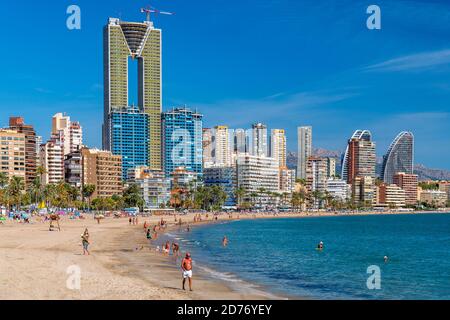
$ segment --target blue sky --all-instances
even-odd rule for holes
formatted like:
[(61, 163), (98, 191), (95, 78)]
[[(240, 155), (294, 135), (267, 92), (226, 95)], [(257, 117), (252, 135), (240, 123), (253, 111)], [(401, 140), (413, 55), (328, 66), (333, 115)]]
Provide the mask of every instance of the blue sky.
[[(380, 157), (399, 131), (412, 130), (416, 138), (416, 162), (432, 167), (450, 169), (450, 1), (373, 0), (369, 1), (342, 0), (338, 1), (314, 0), (155, 0), (150, 3), (161, 10), (173, 11), (177, 15), (154, 17), (155, 25), (163, 30), (163, 88), (164, 108), (186, 104), (204, 113), (206, 126), (225, 124), (235, 127), (248, 127), (254, 122), (264, 122), (271, 128), (286, 128), (288, 137), (288, 149), (296, 151), (296, 127), (302, 125), (314, 126), (314, 146), (341, 151), (355, 129), (371, 129)], [(2, 40), (0, 90), (0, 126), (6, 125), (10, 115), (23, 115), (45, 139), (49, 134), (52, 114), (66, 111), (73, 119), (81, 122), (85, 131), (85, 142), (91, 146), (100, 146), (103, 103), (102, 46), (102, 28), (109, 17), (120, 17), (124, 20), (141, 21), (145, 18), (139, 11), (148, 1), (123, 0), (95, 1), (79, 0), (39, 1), (24, 0), (0, 4), (0, 35)], [(82, 30), (70, 32), (66, 27), (66, 8), (72, 4), (80, 5), (82, 13)], [(366, 8), (373, 3), (381, 6), (382, 30), (367, 30), (366, 25)]]

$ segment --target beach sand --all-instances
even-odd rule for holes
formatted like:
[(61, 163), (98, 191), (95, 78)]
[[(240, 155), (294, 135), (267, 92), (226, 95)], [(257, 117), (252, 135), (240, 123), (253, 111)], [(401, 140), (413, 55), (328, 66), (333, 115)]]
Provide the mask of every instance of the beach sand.
[[(235, 291), (222, 282), (205, 279), (194, 272), (194, 292), (181, 291), (181, 274), (179, 262), (175, 262), (173, 257), (168, 257), (150, 249), (143, 227), (144, 220), (155, 223), (161, 217), (140, 218), (139, 226), (130, 226), (127, 219), (119, 219), (107, 218), (99, 224), (90, 217), (85, 220), (74, 220), (62, 219), (61, 224), (61, 232), (48, 230), (48, 223), (38, 222), (28, 225), (11, 222), (0, 225), (0, 300), (14, 300), (18, 299), (35, 300), (62, 300), (66, 299), (87, 300), (115, 300), (186, 300), (193, 299), (197, 300), (208, 299), (216, 300), (225, 299), (266, 299), (274, 297), (264, 292)], [(68, 290), (66, 283), (70, 276), (67, 272), (70, 266), (78, 266), (81, 273), (81, 290)], [(83, 256), (80, 236), (86, 227), (89, 228), (91, 256)], [(183, 221), (193, 221), (193, 215), (183, 216)], [(172, 224), (174, 217), (165, 217)]]

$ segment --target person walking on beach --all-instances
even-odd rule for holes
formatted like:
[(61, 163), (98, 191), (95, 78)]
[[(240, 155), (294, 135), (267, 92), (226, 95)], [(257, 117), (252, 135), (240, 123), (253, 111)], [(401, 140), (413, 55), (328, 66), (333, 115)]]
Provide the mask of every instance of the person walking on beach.
[(185, 257), (182, 261), (181, 266), (183, 273), (183, 279), (182, 286), (183, 290), (187, 290), (185, 288), (185, 284), (187, 278), (189, 282), (189, 287), (190, 291), (194, 291), (192, 289), (192, 259), (190, 253), (188, 252)]
[(90, 243), (89, 240), (89, 233), (87, 227), (84, 232), (81, 236), (83, 249), (83, 255), (90, 255), (90, 253), (88, 249)]
[(173, 257), (174, 255), (177, 259), (179, 252), (179, 244), (175, 242), (173, 244), (172, 242), (172, 247)]

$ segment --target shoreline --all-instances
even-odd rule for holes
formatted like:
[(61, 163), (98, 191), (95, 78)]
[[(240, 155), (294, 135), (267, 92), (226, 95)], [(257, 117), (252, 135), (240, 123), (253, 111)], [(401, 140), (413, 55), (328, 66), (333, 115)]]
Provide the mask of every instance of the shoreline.
[[(256, 284), (256, 290), (239, 291), (224, 280), (201, 275), (199, 271), (194, 270), (194, 292), (184, 292), (181, 288), (181, 275), (179, 263), (149, 247), (149, 243), (145, 236), (143, 224), (147, 219), (149, 226), (157, 224), (161, 217), (139, 217), (139, 226), (130, 226), (127, 219), (106, 218), (99, 224), (89, 215), (85, 220), (70, 220), (65, 217), (61, 220), (61, 231), (48, 232), (48, 223), (36, 222), (25, 224), (9, 221), (0, 225), (2, 240), (0, 244), (0, 269), (7, 271), (0, 273), (0, 300), (60, 300), (64, 299), (83, 300), (254, 300), (281, 299), (304, 299), (284, 295), (272, 294), (270, 288), (265, 288)], [(345, 214), (317, 212), (307, 214), (303, 213), (271, 214), (239, 214), (239, 220), (258, 219), (301, 218), (405, 214), (409, 215), (426, 214), (444, 214), (448, 212), (422, 212), (392, 213), (368, 212)], [(66, 285), (69, 276), (66, 269), (71, 266), (79, 266), (81, 271), (81, 290), (69, 290)], [(82, 256), (80, 235), (87, 226), (91, 235), (91, 256)], [(210, 225), (214, 223), (212, 216), (206, 221), (192, 223), (194, 214), (182, 215), (185, 228), (187, 221), (191, 227)], [(180, 227), (174, 224), (174, 216), (164, 216), (168, 224), (165, 234)], [(236, 221), (238, 216), (235, 212), (230, 220), (227, 214), (218, 217), (217, 223), (224, 223)], [(251, 288), (253, 283), (249, 282)]]

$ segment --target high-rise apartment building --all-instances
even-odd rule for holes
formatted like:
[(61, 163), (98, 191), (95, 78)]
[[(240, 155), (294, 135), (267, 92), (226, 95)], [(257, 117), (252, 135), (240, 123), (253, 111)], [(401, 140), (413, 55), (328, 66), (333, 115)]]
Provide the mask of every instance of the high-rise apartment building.
[(42, 184), (56, 184), (65, 180), (64, 163), (64, 146), (55, 141), (51, 140), (46, 143), (41, 145), (40, 150), (40, 162), (45, 171), (42, 178)]
[(333, 198), (342, 202), (344, 202), (350, 199), (351, 197), (351, 187), (346, 181), (339, 179), (333, 178), (329, 178), (327, 181), (327, 185), (326, 190)]
[(244, 153), (250, 153), (250, 150), (248, 144), (248, 139), (247, 135), (246, 130), (242, 129), (236, 129), (234, 130), (233, 141), (233, 152), (237, 154)]
[(298, 127), (298, 154), (297, 177), (299, 179), (306, 179), (306, 170), (308, 158), (312, 156), (312, 127), (310, 126)]
[(4, 129), (0, 129), (0, 172), (4, 173), (8, 178), (16, 177), (23, 178), (25, 183), (26, 173), (26, 134), (14, 130)]
[(37, 159), (37, 153), (36, 134), (34, 128), (30, 125), (25, 125), (23, 117), (10, 117), (9, 122), (9, 129), (16, 131), (25, 135), (25, 181), (26, 185), (30, 185), (36, 177)]
[(140, 188), (141, 194), (145, 202), (145, 207), (155, 209), (163, 207), (170, 201), (171, 182), (169, 178), (166, 177), (163, 171), (155, 171), (151, 170), (147, 167), (143, 166), (130, 169), (128, 177), (128, 182), (137, 184)]
[(270, 156), (278, 161), (280, 168), (285, 167), (286, 167), (287, 152), (286, 145), (286, 139), (285, 130), (281, 129), (273, 129), (271, 132), (270, 155)]
[(89, 185), (95, 185), (95, 191), (91, 198), (106, 198), (115, 195), (121, 195), (123, 190), (122, 179), (122, 160), (120, 155), (114, 155), (110, 152), (95, 149), (81, 148), (82, 164), (82, 186)]
[(79, 150), (65, 155), (64, 164), (65, 178), (65, 182), (74, 187), (81, 189), (82, 183), (82, 159), (81, 150)]
[(353, 179), (353, 183), (351, 184), (352, 188), (352, 194), (353, 202), (362, 206), (371, 207), (376, 201), (375, 188), (376, 190), (375, 183), (375, 179), (369, 176), (358, 176)]
[(336, 158), (328, 157), (327, 158), (327, 177), (330, 178), (334, 178), (336, 175)]
[(413, 174), (414, 169), (413, 167), (414, 139), (414, 135), (410, 132), (401, 132), (394, 140), (390, 146), (387, 153), (383, 159), (383, 165), (382, 169), (381, 178), (386, 184), (392, 184), (394, 180), (394, 175), (399, 172), (403, 172), (407, 174)]
[[(327, 181), (328, 177), (327, 176), (327, 159), (324, 158), (314, 157), (313, 156), (308, 158), (307, 162), (306, 173), (306, 187), (309, 193), (312, 194), (317, 191), (322, 193), (326, 191)], [(314, 205), (317, 206), (319, 205), (319, 199), (314, 199)]]
[(231, 153), (230, 138), (228, 126), (217, 126), (214, 128), (215, 144), (215, 164), (221, 166), (231, 166)]
[(152, 21), (146, 21), (142, 23), (130, 22), (125, 22), (115, 18), (110, 18), (104, 29), (104, 113), (103, 136), (103, 147), (107, 150), (112, 150), (115, 143), (115, 138), (112, 134), (113, 126), (111, 116), (113, 112), (122, 110), (129, 107), (129, 71), (132, 61), (137, 61), (138, 75), (137, 96), (139, 110), (148, 115), (148, 131), (150, 137), (148, 147), (148, 165), (153, 170), (162, 170), (162, 148), (161, 133), (162, 92), (161, 85), (162, 81), (161, 62), (161, 30), (154, 27)]
[(237, 183), (236, 174), (236, 167), (227, 166), (229, 167), (215, 165), (205, 169), (203, 175), (203, 181), (206, 186), (214, 186), (214, 185), (222, 187), (227, 195), (227, 199), (225, 201), (225, 206), (235, 206), (237, 203), (235, 192)]
[(407, 205), (416, 205), (418, 200), (418, 176), (414, 174), (408, 174), (403, 172), (399, 172), (394, 175), (393, 179), (393, 183), (405, 191), (405, 201)]
[(353, 140), (361, 140), (370, 141), (372, 140), (372, 136), (370, 131), (366, 130), (356, 130), (350, 139), (349, 139), (344, 156), (342, 160), (342, 169), (341, 178), (346, 181), (349, 181), (348, 172), (350, 156), (350, 142)]
[(163, 113), (163, 132), (164, 170), (167, 177), (171, 176), (177, 167), (184, 167), (187, 171), (196, 173), (202, 175), (203, 153), (202, 137), (203, 133), (202, 123), (203, 115), (186, 108), (177, 108)]
[(260, 157), (263, 156), (267, 157), (269, 155), (268, 152), (268, 143), (267, 130), (267, 126), (261, 123), (257, 123), (252, 126), (252, 155)]
[(214, 163), (215, 140), (215, 135), (214, 137), (213, 129), (209, 128), (204, 128), (203, 131), (202, 141), (203, 149), (203, 167), (206, 168), (212, 166)]
[(279, 174), (280, 178), (279, 191), (282, 193), (290, 193), (294, 192), (295, 188), (295, 180), (296, 182), (295, 170), (288, 169), (287, 167), (280, 167), (280, 172)]
[(110, 113), (110, 120), (112, 125), (110, 132), (112, 138), (111, 143), (111, 151), (114, 155), (118, 155), (122, 156), (122, 179), (126, 181), (128, 170), (141, 166), (148, 166), (149, 163), (148, 148), (150, 136), (149, 135), (149, 118), (148, 114), (139, 111), (138, 107), (129, 107), (121, 109), (116, 108), (113, 112)]
[(378, 188), (378, 194), (377, 196), (379, 205), (383, 205), (391, 207), (404, 207), (406, 203), (406, 195), (405, 190), (401, 188), (396, 185), (389, 185), (382, 183)]
[[(246, 190), (246, 201), (252, 201), (257, 203), (255, 204), (266, 204), (270, 203), (270, 198), (267, 194), (267, 192), (279, 192), (279, 167), (278, 163), (275, 159), (264, 156), (260, 157), (247, 154), (242, 154), (237, 157), (237, 172), (237, 188), (241, 187)], [(264, 189), (264, 193), (260, 192)]]
[(62, 113), (58, 113), (53, 116), (52, 121), (52, 125), (51, 140), (61, 145), (63, 149), (63, 154), (66, 155), (70, 153), (78, 150), (82, 148), (83, 142), (83, 132), (80, 123), (71, 121), (70, 117)]
[(353, 138), (349, 141), (347, 150), (345, 156), (344, 164), (346, 165), (346, 169), (344, 173), (346, 178), (347, 182), (351, 184), (356, 177), (370, 177), (375, 180), (376, 175), (375, 171), (376, 163), (375, 143), (370, 140), (372, 136), (368, 136)]

